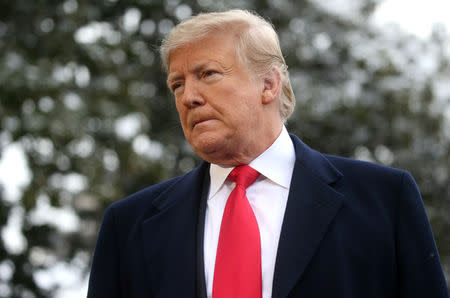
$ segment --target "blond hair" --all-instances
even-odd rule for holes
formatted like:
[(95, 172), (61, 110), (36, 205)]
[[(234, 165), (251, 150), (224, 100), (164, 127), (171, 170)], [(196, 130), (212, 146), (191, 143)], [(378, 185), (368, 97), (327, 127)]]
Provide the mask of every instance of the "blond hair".
[(238, 58), (249, 67), (252, 72), (257, 75), (263, 76), (274, 68), (280, 73), (282, 87), (279, 96), (281, 118), (284, 122), (292, 113), (295, 105), (295, 97), (290, 82), (286, 64), (280, 48), (278, 36), (273, 27), (270, 23), (259, 16), (246, 10), (235, 9), (224, 12), (201, 13), (182, 22), (173, 28), (167, 37), (163, 40), (160, 51), (164, 70), (168, 72), (170, 61), (170, 55), (174, 50), (183, 46), (206, 38), (211, 35), (226, 32), (233, 32), (236, 36), (238, 41), (235, 45)]

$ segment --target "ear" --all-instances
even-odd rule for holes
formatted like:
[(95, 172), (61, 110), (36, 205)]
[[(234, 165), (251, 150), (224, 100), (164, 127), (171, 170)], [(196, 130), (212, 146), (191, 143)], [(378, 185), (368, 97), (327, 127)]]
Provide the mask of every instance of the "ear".
[(280, 73), (276, 68), (272, 68), (269, 72), (264, 75), (262, 101), (263, 104), (269, 104), (276, 100), (281, 89), (281, 77)]

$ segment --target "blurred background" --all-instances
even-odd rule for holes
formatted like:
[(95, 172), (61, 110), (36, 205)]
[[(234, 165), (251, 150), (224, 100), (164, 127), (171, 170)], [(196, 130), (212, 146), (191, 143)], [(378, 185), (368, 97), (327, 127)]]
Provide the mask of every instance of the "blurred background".
[(420, 187), (441, 256), (448, 281), (450, 276), (450, 23), (444, 13), (450, 11), (448, 1), (356, 0), (224, 0), (145, 0), (127, 1), (109, 0), (97, 1), (77, 0), (57, 1), (1, 0), (0, 6), (0, 297), (85, 297), (91, 256), (105, 207), (137, 190), (190, 170), (199, 163), (183, 137), (172, 97), (167, 90), (158, 51), (161, 39), (179, 21), (199, 12), (239, 7), (253, 10), (272, 21), (279, 34), (297, 100), (296, 110), (286, 126), (311, 146), (323, 152), (375, 162), (411, 171)]

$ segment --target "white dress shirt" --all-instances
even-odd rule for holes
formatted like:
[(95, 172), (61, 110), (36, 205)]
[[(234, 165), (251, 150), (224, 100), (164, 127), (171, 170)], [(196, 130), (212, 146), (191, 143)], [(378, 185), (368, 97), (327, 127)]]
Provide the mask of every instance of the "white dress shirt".
[[(270, 298), (272, 294), (272, 288), (275, 263), (279, 239), (289, 191), (295, 160), (295, 153), (293, 144), (285, 127), (283, 126), (281, 134), (269, 148), (249, 164), (253, 168), (261, 174), (253, 184), (247, 188), (246, 193), (258, 223), (261, 241), (262, 291), (263, 298)], [(213, 280), (216, 254), (222, 218), (227, 199), (236, 184), (226, 179), (234, 167), (222, 167), (211, 163), (210, 172), (210, 186), (207, 204), (205, 222), (204, 247), (205, 278), (208, 298), (212, 298)]]

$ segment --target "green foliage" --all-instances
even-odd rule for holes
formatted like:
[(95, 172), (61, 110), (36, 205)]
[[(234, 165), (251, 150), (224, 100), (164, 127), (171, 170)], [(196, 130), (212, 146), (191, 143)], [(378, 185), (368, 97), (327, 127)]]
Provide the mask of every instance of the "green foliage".
[[(433, 38), (425, 42), (397, 31), (383, 32), (371, 27), (367, 20), (378, 1), (360, 0), (351, 15), (334, 12), (316, 1), (219, 1), (141, 0), (131, 2), (110, 0), (100, 1), (19, 1), (2, 1), (0, 8), (0, 152), (15, 142), (23, 148), (32, 178), (17, 201), (0, 192), (0, 227), (6, 227), (14, 212), (21, 214), (19, 230), (27, 241), (23, 248), (13, 251), (4, 240), (0, 244), (0, 269), (12, 272), (0, 276), (0, 297), (47, 297), (57, 292), (58, 283), (42, 282), (39, 276), (62, 264), (88, 274), (90, 257), (104, 209), (109, 204), (147, 186), (188, 171), (199, 162), (184, 140), (172, 98), (165, 85), (165, 74), (161, 71), (158, 47), (165, 33), (181, 19), (197, 12), (235, 7), (252, 9), (271, 20), (279, 33), (297, 99), (297, 106), (287, 128), (302, 137), (305, 142), (323, 152), (370, 160), (409, 170), (418, 182), (431, 219), (437, 242), (446, 270), (450, 272), (450, 200), (448, 178), (450, 167), (448, 121), (444, 113), (449, 98), (439, 92), (439, 84), (450, 77), (448, 39), (446, 32), (436, 32)], [(46, 210), (50, 217), (63, 210), (74, 218), (72, 226), (64, 216), (51, 220), (39, 218), (37, 210)]]

